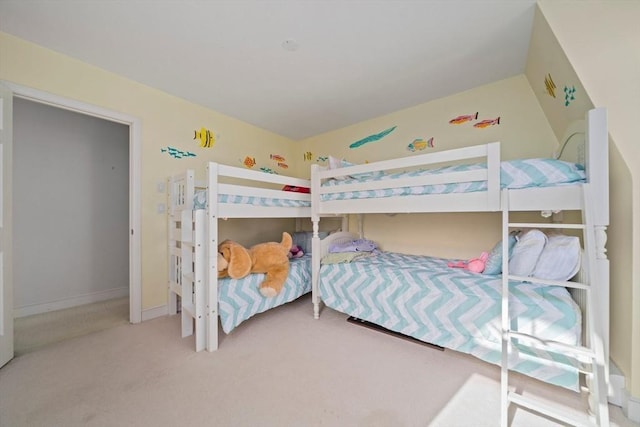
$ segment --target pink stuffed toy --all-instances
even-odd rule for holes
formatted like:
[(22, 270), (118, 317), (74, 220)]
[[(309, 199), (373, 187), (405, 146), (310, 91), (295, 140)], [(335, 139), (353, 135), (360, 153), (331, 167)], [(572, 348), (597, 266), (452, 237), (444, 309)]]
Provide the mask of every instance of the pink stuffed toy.
[(296, 245), (293, 245), (290, 250), (288, 254), (288, 258), (293, 259), (302, 257), (304, 254), (304, 253), (300, 247)]
[(488, 253), (483, 251), (479, 258), (471, 258), (468, 262), (460, 261), (455, 263), (449, 262), (447, 266), (454, 268), (462, 268), (470, 271), (476, 273), (481, 273), (484, 271), (486, 262), (488, 258)]

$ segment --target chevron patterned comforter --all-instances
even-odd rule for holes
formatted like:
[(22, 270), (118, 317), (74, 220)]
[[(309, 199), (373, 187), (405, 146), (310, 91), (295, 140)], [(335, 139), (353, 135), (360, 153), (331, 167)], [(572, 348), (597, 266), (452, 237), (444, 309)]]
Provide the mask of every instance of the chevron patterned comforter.
[[(501, 182), (501, 188), (513, 189), (567, 185), (584, 182), (586, 177), (583, 165), (552, 159), (525, 159), (501, 162), (500, 178)], [(386, 188), (371, 190), (336, 192), (322, 195), (322, 201), (376, 198), (413, 195), (463, 193), (487, 191), (487, 181), (471, 181), (467, 182), (406, 187)], [(348, 184), (361, 183), (371, 181), (391, 181), (401, 178), (413, 178), (430, 175), (441, 175), (446, 173), (463, 172), (487, 169), (486, 164), (482, 163), (441, 167), (437, 168), (416, 170), (407, 172), (359, 174), (352, 177), (328, 180), (321, 185), (325, 187), (333, 187)]]
[(259, 284), (264, 280), (265, 274), (252, 274), (242, 279), (233, 279), (229, 278), (219, 279), (218, 285), (219, 314), (224, 333), (229, 333), (242, 322), (257, 314), (294, 300), (311, 291), (311, 255), (307, 255), (290, 261), (290, 272), (282, 290), (275, 298), (266, 298), (259, 293)]
[[(383, 252), (366, 259), (349, 263), (322, 265), (319, 280), (321, 298), (328, 307), (430, 343), (473, 355), (490, 363), (501, 364), (501, 276), (482, 275), (448, 267), (445, 259)], [(581, 343), (581, 312), (565, 288), (515, 282), (511, 284), (510, 309), (513, 328), (519, 331), (570, 344)], [(556, 385), (578, 390), (578, 371), (567, 358), (559, 354), (550, 354), (516, 345), (509, 363), (512, 369)]]
[[(310, 201), (300, 200), (282, 199), (235, 195), (223, 194), (219, 194), (218, 199), (219, 203), (244, 204), (267, 207), (308, 207), (311, 205)], [(206, 209), (207, 199), (207, 194), (206, 190), (200, 190), (195, 192), (194, 197), (194, 210), (202, 209)]]

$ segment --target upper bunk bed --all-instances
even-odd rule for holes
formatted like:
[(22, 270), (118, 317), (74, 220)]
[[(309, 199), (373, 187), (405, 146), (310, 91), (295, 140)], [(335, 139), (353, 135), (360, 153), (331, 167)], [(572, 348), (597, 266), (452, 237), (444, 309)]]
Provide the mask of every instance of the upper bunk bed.
[[(609, 222), (608, 199), (608, 137), (606, 125), (606, 109), (591, 109), (587, 114), (584, 164), (579, 166), (558, 163), (555, 158), (542, 160), (538, 163), (518, 160), (501, 162), (500, 142), (497, 142), (335, 169), (312, 165), (311, 174), (312, 217), (329, 214), (447, 212), (496, 212), (502, 210), (500, 189), (510, 188), (509, 211), (580, 210), (582, 205), (582, 191), (579, 185), (585, 182), (592, 183), (595, 206), (594, 224), (606, 226)], [(553, 175), (537, 180), (526, 172), (517, 175), (519, 167), (536, 168), (540, 172), (553, 168)]]
[(289, 277), (282, 292), (273, 298), (265, 298), (258, 292), (258, 285), (262, 279), (260, 274), (253, 274), (243, 279), (218, 278), (218, 220), (232, 218), (309, 218), (311, 213), (309, 189), (311, 181), (298, 178), (261, 172), (209, 162), (205, 181), (196, 180), (194, 170), (187, 170), (168, 179), (168, 216), (169, 314), (177, 314), (179, 300), (182, 314), (182, 337), (195, 334), (196, 350), (216, 350), (218, 346), (218, 321), (219, 317), (224, 332), (229, 333), (242, 322), (256, 314), (288, 302), (310, 291), (311, 260), (309, 256), (292, 261)]

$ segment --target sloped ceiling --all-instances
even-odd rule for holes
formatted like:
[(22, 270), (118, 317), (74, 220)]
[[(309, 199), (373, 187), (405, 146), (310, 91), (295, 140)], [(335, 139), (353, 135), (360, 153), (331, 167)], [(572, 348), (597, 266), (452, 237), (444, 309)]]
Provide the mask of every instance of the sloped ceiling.
[(519, 74), (524, 72), (536, 0), (426, 0), (366, 1), (240, 0), (236, 1), (172, 0), (110, 0), (81, 1), (73, 0), (1, 0), (0, 5), (0, 30), (284, 136), (298, 140)]

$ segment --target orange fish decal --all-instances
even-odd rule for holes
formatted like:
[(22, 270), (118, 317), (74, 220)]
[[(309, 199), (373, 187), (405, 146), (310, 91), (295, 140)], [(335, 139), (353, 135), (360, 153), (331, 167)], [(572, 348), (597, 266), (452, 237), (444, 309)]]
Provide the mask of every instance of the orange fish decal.
[(250, 168), (251, 168), (256, 165), (256, 163), (255, 158), (253, 158), (248, 156), (244, 159), (243, 163), (245, 167)]
[(474, 113), (476, 114), (466, 115), (462, 115), (450, 120), (448, 124), (460, 124), (464, 123), (468, 121), (477, 120), (478, 116), (478, 112)]
[(282, 168), (285, 169), (287, 169), (289, 167), (286, 163), (282, 162), (278, 162), (277, 165)]
[(277, 154), (276, 154), (270, 154), (270, 159), (271, 159), (277, 162), (283, 162), (287, 160), (282, 156)]
[(482, 120), (482, 121), (475, 124), (473, 126), (477, 128), (484, 128), (498, 124), (499, 126), (500, 122), (500, 117), (495, 118), (497, 119), (492, 119)]

